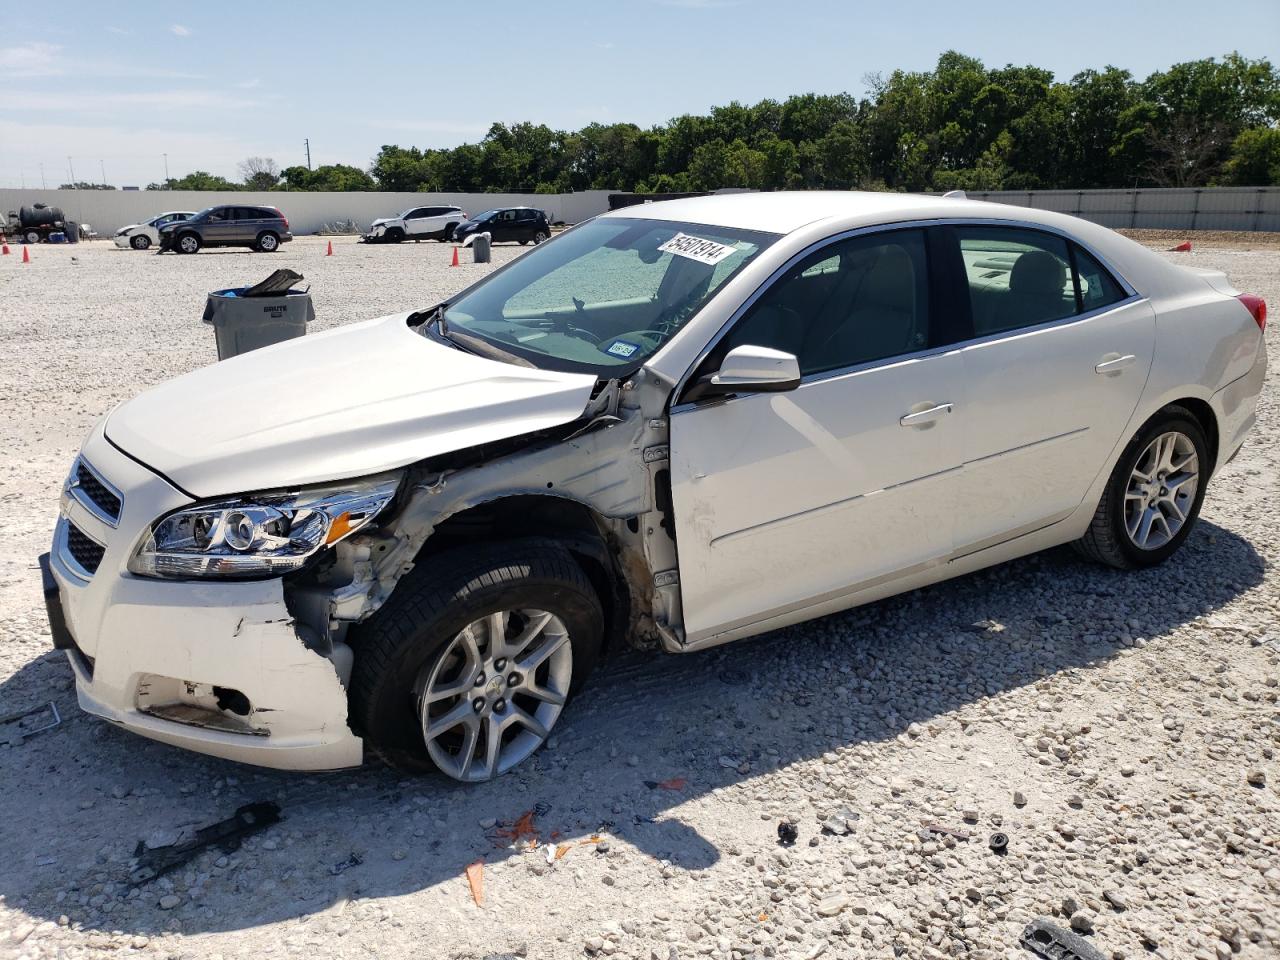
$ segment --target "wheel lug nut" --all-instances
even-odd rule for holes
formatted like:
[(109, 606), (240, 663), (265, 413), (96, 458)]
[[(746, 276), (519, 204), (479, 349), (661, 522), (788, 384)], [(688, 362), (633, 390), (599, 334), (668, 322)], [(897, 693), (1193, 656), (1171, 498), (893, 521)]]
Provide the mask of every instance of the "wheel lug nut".
[(522, 678), (518, 673), (512, 672), (508, 678), (508, 685), (512, 687), (518, 686), (521, 682)]
[(486, 680), (485, 674), (483, 672), (479, 672), (474, 682), (474, 686), (479, 687), (483, 686)]
[(494, 664), (494, 669), (499, 672), (503, 670), (505, 666), (505, 659), (497, 659)]
[(474, 712), (479, 713), (483, 711), (485, 703), (483, 698), (476, 698), (472, 704)]
[(505, 711), (506, 707), (506, 702), (504, 699), (500, 699), (494, 703), (494, 708), (495, 712), (501, 713)]

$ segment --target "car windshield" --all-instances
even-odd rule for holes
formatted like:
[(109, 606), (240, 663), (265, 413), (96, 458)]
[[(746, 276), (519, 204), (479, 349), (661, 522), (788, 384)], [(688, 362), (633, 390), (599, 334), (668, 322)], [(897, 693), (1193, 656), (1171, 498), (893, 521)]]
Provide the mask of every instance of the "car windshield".
[(200, 219), (204, 219), (216, 208), (211, 206), (203, 209), (190, 218), (191, 220)]
[(446, 334), (459, 332), (539, 367), (616, 377), (634, 370), (673, 336), (735, 274), (778, 237), (774, 234), (668, 221), (608, 217), (590, 221), (529, 252), (448, 306), (443, 315)]
[(497, 215), (500, 211), (496, 210), (490, 210), (481, 213), (471, 219), (477, 222), (482, 222), (491, 219)]

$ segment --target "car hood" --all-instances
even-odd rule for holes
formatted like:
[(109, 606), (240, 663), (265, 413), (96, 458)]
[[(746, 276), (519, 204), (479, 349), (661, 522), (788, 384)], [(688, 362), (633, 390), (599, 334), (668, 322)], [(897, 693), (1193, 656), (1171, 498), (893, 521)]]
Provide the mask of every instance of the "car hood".
[(406, 325), (407, 313), (351, 325), (267, 347), (195, 371), (151, 389), (113, 410), (104, 427), (112, 444), (200, 498), (316, 483), (377, 473), (430, 457), (571, 422), (583, 413), (596, 382), (592, 375), (546, 371), (486, 359), (428, 339)]
[(374, 219), (371, 223), (371, 227), (374, 227), (400, 221), (401, 217), (389, 217), (385, 218), (380, 218)]

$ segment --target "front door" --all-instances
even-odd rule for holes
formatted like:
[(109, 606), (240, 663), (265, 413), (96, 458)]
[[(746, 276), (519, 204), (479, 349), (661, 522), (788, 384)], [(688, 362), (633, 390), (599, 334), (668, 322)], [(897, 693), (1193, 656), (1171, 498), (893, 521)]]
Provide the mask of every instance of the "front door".
[(1058, 235), (1019, 227), (976, 225), (942, 229), (963, 259), (966, 288), (956, 299), (970, 303), (973, 337), (961, 350), (969, 400), (964, 415), (964, 466), (956, 533), (957, 550), (971, 552), (1062, 520), (1078, 507), (1122, 435), (1142, 393), (1153, 358), (1155, 327), (1153, 310), (1147, 301), (1131, 294), (1086, 250)]
[(749, 307), (697, 374), (713, 371), (730, 348), (748, 343), (796, 354), (804, 379), (795, 391), (675, 403), (670, 416), (670, 464), (686, 640), (694, 643), (844, 596), (943, 562), (951, 552), (956, 479), (960, 468), (964, 375), (960, 352), (946, 346), (931, 319), (932, 290), (925, 232), (913, 229), (865, 234), (837, 241), (798, 260)]

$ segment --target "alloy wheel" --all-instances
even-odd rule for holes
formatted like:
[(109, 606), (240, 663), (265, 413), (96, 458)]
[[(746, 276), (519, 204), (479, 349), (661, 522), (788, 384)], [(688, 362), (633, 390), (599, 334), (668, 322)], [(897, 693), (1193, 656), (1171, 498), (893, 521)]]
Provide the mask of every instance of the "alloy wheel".
[(1171, 431), (1157, 436), (1144, 450), (1135, 463), (1126, 488), (1124, 511), (1125, 529), (1132, 543), (1141, 550), (1156, 550), (1168, 544), (1185, 525), (1194, 505), (1199, 481), (1198, 455), (1192, 439), (1181, 432)]
[(566, 702), (573, 673), (573, 652), (567, 628), (559, 617), (536, 608), (494, 612), (468, 625), (452, 639), (441, 654), (425, 667), (417, 685), (418, 709), (424, 741), (432, 761), (447, 775), (464, 782), (480, 782), (494, 778), (526, 759), (547, 739)]
[(180, 249), (185, 253), (194, 253), (198, 251), (199, 243), (197, 239), (189, 234), (180, 238), (179, 243)]

